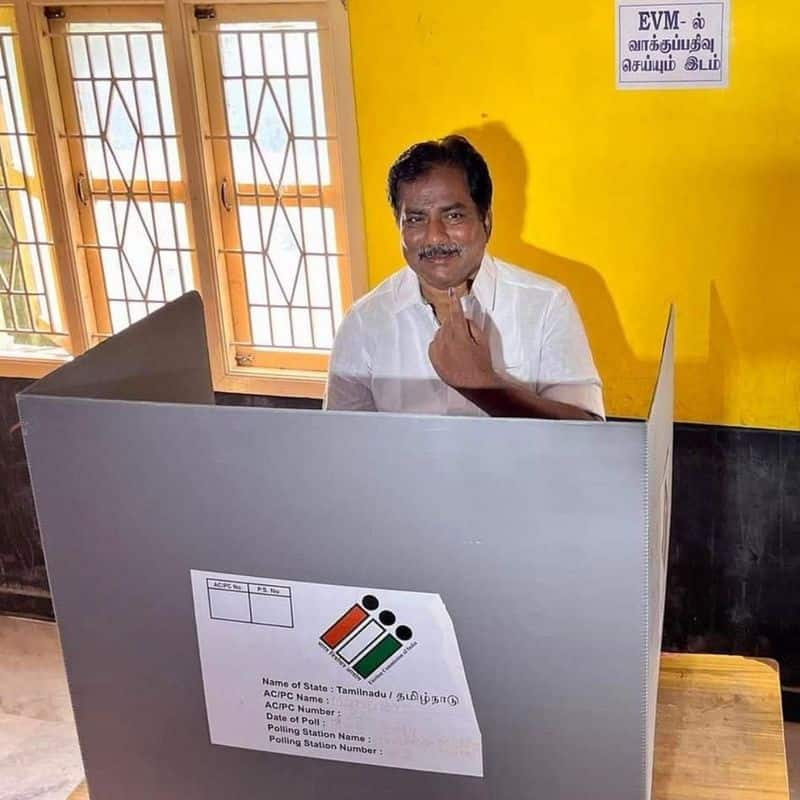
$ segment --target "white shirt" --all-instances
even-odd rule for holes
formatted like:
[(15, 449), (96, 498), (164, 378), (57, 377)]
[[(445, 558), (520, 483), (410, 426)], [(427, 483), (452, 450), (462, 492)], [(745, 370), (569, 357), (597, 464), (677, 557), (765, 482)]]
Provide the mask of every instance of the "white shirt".
[[(418, 277), (410, 267), (404, 267), (355, 303), (338, 328), (332, 351), (324, 407), (334, 410), (368, 410), (446, 415), (486, 416), (483, 411), (440, 380), (430, 361), (427, 350), (439, 326), (430, 304), (422, 297)], [(567, 289), (554, 281), (485, 255), (469, 295), (461, 299), (466, 315), (488, 334), (494, 370), (526, 385), (544, 397), (575, 405), (604, 418), (602, 387), (579, 314)]]

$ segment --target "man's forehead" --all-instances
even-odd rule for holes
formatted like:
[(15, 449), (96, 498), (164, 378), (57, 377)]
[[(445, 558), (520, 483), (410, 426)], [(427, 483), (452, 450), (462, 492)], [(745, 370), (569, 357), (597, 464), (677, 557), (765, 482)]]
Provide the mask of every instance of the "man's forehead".
[(451, 168), (438, 168), (412, 181), (400, 183), (398, 194), (401, 205), (408, 207), (440, 207), (457, 206), (466, 207), (474, 205), (469, 190), (463, 171)]

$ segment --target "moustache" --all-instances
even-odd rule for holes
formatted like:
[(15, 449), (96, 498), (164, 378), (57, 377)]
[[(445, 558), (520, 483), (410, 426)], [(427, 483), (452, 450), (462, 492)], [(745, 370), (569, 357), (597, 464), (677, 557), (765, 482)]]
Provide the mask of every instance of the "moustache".
[(431, 259), (444, 257), (452, 255), (461, 255), (463, 251), (462, 247), (456, 244), (450, 244), (446, 245), (442, 244), (440, 245), (432, 245), (424, 247), (419, 251), (418, 255), (420, 259)]

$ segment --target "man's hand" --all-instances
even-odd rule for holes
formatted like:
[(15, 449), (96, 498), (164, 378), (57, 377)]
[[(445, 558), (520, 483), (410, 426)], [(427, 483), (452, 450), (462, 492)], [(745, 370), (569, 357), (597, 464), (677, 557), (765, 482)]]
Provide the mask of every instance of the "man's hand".
[(477, 325), (467, 320), (456, 292), (450, 288), (449, 293), (450, 316), (441, 325), (429, 347), (429, 359), (442, 380), (490, 416), (583, 420), (597, 419), (590, 412), (573, 405), (541, 397), (531, 388), (504, 378), (493, 370), (487, 335)]
[(441, 325), (429, 347), (429, 358), (437, 373), (443, 382), (456, 389), (482, 389), (497, 388), (498, 378), (492, 366), (488, 339), (480, 328), (465, 317), (461, 302), (454, 290), (450, 288), (449, 293), (450, 316)]

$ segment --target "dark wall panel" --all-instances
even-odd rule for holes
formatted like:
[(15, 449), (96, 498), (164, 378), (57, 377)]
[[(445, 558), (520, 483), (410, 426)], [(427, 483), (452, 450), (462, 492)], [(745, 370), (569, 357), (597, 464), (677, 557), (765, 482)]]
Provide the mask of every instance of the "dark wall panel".
[(217, 392), (215, 396), (217, 405), (225, 405), (241, 407), (246, 406), (274, 408), (315, 409), (320, 409), (322, 404), (320, 400), (304, 398), (282, 397), (225, 393)]
[(800, 432), (765, 431), (682, 424), (676, 425), (674, 455), (674, 505), (663, 648), (681, 651), (724, 652), (776, 657), (780, 660), (784, 684), (800, 684)]
[(35, 616), (52, 616), (47, 579), (35, 513), (16, 404), (16, 394), (34, 381), (29, 380), (0, 378), (0, 611), (19, 613)]

